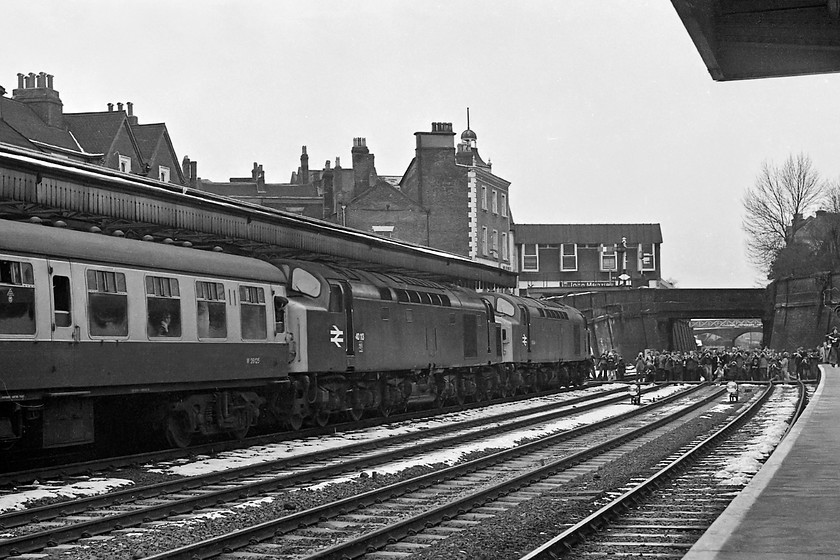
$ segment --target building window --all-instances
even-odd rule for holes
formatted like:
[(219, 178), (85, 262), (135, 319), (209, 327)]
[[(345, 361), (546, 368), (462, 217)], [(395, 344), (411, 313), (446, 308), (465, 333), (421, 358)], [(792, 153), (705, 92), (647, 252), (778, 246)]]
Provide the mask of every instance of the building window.
[(484, 185), (481, 188), (481, 206), (482, 210), (486, 211), (488, 209), (487, 196), (487, 189)]
[(488, 255), (488, 232), (486, 227), (482, 227), (481, 244), (481, 253), (484, 255)]
[(491, 237), (491, 245), (492, 253), (494, 257), (498, 257), (498, 252), (499, 236), (497, 230), (493, 230)]
[(392, 238), (395, 225), (383, 225), (379, 226), (375, 225), (372, 227), (372, 231), (376, 234), (388, 238)]
[(561, 246), (561, 271), (578, 271), (577, 260), (577, 245), (574, 243), (563, 243)]
[(170, 182), (170, 169), (167, 167), (163, 166), (159, 166), (159, 180), (163, 182)]
[(501, 193), (501, 214), (503, 217), (507, 217), (508, 213), (507, 208), (507, 197), (505, 193)]
[(604, 272), (618, 271), (617, 262), (616, 247), (614, 244), (608, 245), (601, 244), (600, 247), (600, 270)]
[(123, 172), (130, 173), (131, 171), (131, 158), (123, 155), (119, 155), (119, 170)]
[(638, 267), (640, 271), (652, 271), (656, 269), (655, 256), (655, 245), (652, 243), (640, 243), (638, 249), (638, 254), (639, 258)]
[(522, 244), (522, 270), (525, 271), (533, 271), (531, 272), (539, 271), (539, 267), (538, 244)]
[(498, 193), (499, 192), (494, 189), (492, 192), (491, 199), (491, 205), (492, 211), (494, 214), (498, 214)]
[(508, 237), (507, 233), (501, 233), (501, 257), (503, 261), (508, 261), (508, 240), (507, 242)]

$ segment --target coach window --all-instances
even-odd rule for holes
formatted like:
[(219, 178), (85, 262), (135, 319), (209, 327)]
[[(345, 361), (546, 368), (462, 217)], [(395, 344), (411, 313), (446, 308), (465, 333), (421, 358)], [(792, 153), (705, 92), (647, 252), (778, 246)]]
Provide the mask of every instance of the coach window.
[(182, 329), (181, 320), (180, 290), (178, 280), (174, 278), (146, 276), (147, 323), (147, 333), (149, 337), (180, 337)]
[(263, 340), (267, 339), (265, 290), (261, 287), (245, 286), (240, 286), (239, 290), (241, 306), (241, 318), (242, 338), (249, 340)]
[(7, 334), (30, 335), (35, 333), (35, 294), (33, 270), (31, 264), (14, 261), (0, 260), (0, 334)]
[(88, 308), (90, 336), (128, 336), (127, 297), (125, 275), (119, 272), (89, 269), (87, 273)]
[(227, 330), (225, 289), (222, 283), (202, 281), (196, 281), (197, 329), (199, 339), (223, 339), (227, 337)]

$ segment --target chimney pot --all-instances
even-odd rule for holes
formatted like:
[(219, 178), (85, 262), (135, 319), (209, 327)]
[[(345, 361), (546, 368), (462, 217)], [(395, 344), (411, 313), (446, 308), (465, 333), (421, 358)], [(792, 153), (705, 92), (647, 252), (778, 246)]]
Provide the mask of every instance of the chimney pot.
[(133, 116), (133, 103), (131, 102), (127, 102), (126, 104), (127, 108), (127, 112), (128, 116)]
[(26, 88), (32, 88), (36, 87), (36, 77), (35, 73), (31, 72), (30, 72), (27, 77)]
[(335, 167), (338, 168), (340, 167), (340, 158), (338, 155), (335, 159)]
[(53, 75), (47, 74), (46, 76), (47, 82), (47, 86), (49, 89), (53, 89)]
[(17, 74), (18, 80), (18, 89), (24, 89), (25, 85), (25, 76), (22, 72)]
[(114, 108), (114, 104), (112, 103), (108, 103), (107, 106), (109, 112), (112, 112)]
[(117, 110), (119, 111), (123, 111), (123, 104), (122, 102), (118, 102), (117, 105)]

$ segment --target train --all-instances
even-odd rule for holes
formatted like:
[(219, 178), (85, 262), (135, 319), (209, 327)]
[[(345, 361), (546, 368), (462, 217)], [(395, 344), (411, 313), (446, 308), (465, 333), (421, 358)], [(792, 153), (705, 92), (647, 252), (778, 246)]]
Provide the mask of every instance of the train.
[(255, 426), (296, 430), (306, 425), (323, 426), (336, 419), (358, 421), (366, 414), (386, 415), (414, 406), (440, 406), (582, 383), (590, 369), (587, 322), (580, 312), (562, 304), (502, 293), (477, 291), (422, 279), (301, 260), (270, 260), (11, 220), (0, 220), (0, 446), (47, 449), (91, 444), (110, 428), (129, 420), (165, 438), (169, 445), (185, 448), (198, 438), (220, 437), (244, 438)]

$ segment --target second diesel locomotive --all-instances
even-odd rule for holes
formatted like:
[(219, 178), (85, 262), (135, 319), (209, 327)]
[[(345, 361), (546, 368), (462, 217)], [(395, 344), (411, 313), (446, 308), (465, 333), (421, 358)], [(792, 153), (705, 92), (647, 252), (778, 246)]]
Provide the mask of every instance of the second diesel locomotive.
[(386, 414), (414, 403), (446, 403), (581, 382), (588, 368), (586, 322), (577, 310), (554, 303), (494, 293), (479, 293), (463, 288), (396, 275), (334, 267), (307, 261), (264, 262), (258, 259), (17, 222), (0, 220), (0, 442), (47, 448), (91, 443), (98, 432), (128, 416), (165, 434), (172, 445), (187, 446), (195, 435), (226, 434), (242, 438), (254, 424), (286, 425), (296, 430), (306, 422), (322, 425), (338, 414), (357, 420), (368, 410)]

